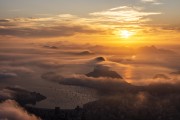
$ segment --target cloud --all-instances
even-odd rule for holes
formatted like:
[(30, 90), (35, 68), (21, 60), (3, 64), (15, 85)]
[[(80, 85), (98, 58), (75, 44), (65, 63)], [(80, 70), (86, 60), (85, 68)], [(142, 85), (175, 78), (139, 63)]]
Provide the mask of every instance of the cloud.
[(83, 26), (77, 25), (73, 26), (65, 25), (67, 26), (63, 25), (58, 25), (60, 26), (44, 27), (33, 28), (23, 27), (25, 28), (16, 26), (16, 28), (0, 28), (0, 35), (6, 35), (22, 37), (55, 37), (70, 36), (75, 35), (77, 33), (82, 33), (89, 34), (98, 32), (98, 30), (95, 30), (91, 29), (87, 26)]
[(0, 79), (11, 78), (17, 77), (17, 74), (13, 73), (9, 73), (3, 72), (4, 73), (0, 73)]
[(138, 48), (138, 52), (144, 54), (160, 54), (173, 55), (178, 54), (172, 50), (168, 49), (157, 48), (157, 47), (153, 45), (151, 46), (145, 46)]
[[(18, 74), (22, 72), (22, 74), (26, 73), (33, 73), (29, 76), (25, 74), (22, 78), (23, 82), (20, 81), (18, 84), (23, 84), (25, 88), (27, 85), (29, 89), (30, 88), (34, 88), (44, 92), (43, 94), (56, 94), (59, 87), (63, 85), (62, 90), (64, 90), (64, 84), (68, 90), (61, 96), (63, 100), (67, 102), (66, 94), (70, 93), (72, 89), (68, 87), (70, 86), (74, 88), (91, 88), (97, 90), (101, 95), (108, 96), (128, 91), (129, 93), (134, 92), (141, 91), (137, 87), (130, 84), (125, 81), (127, 77), (135, 81), (137, 81), (138, 85), (143, 85), (138, 81), (140, 77), (140, 79), (145, 83), (151, 84), (163, 83), (177, 83), (178, 81), (172, 79), (170, 75), (166, 75), (164, 72), (165, 67), (159, 70), (162, 72), (157, 72), (158, 66), (162, 65), (162, 67), (166, 66), (168, 62), (170, 65), (175, 63), (177, 67), (179, 66), (178, 57), (170, 58), (177, 54), (172, 54), (173, 51), (163, 49), (151, 46), (147, 46), (141, 49), (142, 53), (147, 60), (143, 61), (140, 57), (140, 61), (138, 55), (134, 54), (135, 50), (127, 47), (130, 52), (126, 52), (125, 48), (119, 47), (120, 48), (112, 47), (105, 47), (93, 45), (85, 44), (76, 44), (65, 42), (52, 42), (37, 44), (28, 44), (28, 46), (24, 46), (13, 48), (8, 44), (10, 48), (1, 48), (4, 55), (7, 55), (7, 58), (1, 60), (6, 62), (1, 62), (2, 66), (0, 68), (2, 72), (14, 73)], [(86, 74), (94, 70), (94, 66), (99, 64), (109, 66), (114, 69), (111, 70), (117, 72), (123, 76), (124, 80), (115, 78), (102, 77), (96, 78), (92, 77), (88, 77), (81, 74)], [(77, 50), (82, 51), (85, 49), (91, 49), (91, 51), (101, 52), (100, 53), (92, 56), (69, 55), (63, 53), (71, 50), (74, 52)], [(164, 87), (159, 86), (155, 89), (148, 89), (156, 94), (158, 90), (163, 93), (173, 89), (174, 88), (168, 85)], [(13, 97), (11, 93), (6, 90), (1, 90), (0, 95), (7, 99)], [(112, 62), (108, 58), (112, 56), (115, 58), (120, 58), (126, 60), (124, 63), (122, 62), (112, 64)], [(148, 77), (152, 78), (156, 74), (164, 74), (170, 78), (165, 80), (161, 76), (157, 75), (158, 79), (152, 79), (150, 80), (144, 77)], [(59, 49), (49, 49), (43, 48), (44, 44), (50, 46), (55, 46)], [(53, 101), (59, 101), (58, 96), (55, 98), (50, 98), (53, 105), (58, 103)], [(40, 77), (41, 73), (45, 73), (43, 77), (48, 81), (43, 81)], [(176, 58), (176, 62), (171, 61), (167, 58), (175, 59)], [(158, 60), (161, 59), (160, 62), (156, 61), (155, 56), (157, 56)], [(139, 94), (138, 97), (143, 99), (143, 95)], [(107, 54), (109, 50), (107, 49), (111, 49), (111, 54)], [(149, 91), (143, 87), (143, 92)], [(129, 61), (128, 57), (133, 58)], [(9, 58), (8, 55), (14, 55)], [(52, 71), (52, 73), (46, 73), (46, 72)], [(50, 80), (55, 83), (49, 83)], [(165, 54), (165, 56), (161, 56), (161, 54)], [(37, 87), (33, 85), (37, 83)], [(54, 84), (62, 84), (59, 86)], [(166, 60), (167, 62), (161, 62)], [(125, 70), (125, 73), (121, 72)], [(136, 75), (133, 77), (130, 75)], [(179, 92), (176, 89), (175, 92)], [(124, 67), (121, 66), (122, 63)], [(133, 78), (138, 77), (138, 79)], [(154, 69), (149, 68), (153, 67)], [(154, 62), (154, 64), (150, 63)], [(128, 71), (128, 67), (130, 68)]]
[(9, 72), (13, 72), (15, 75), (15, 73), (18, 74), (25, 73), (30, 74), (28, 73), (33, 73), (34, 71), (29, 68), (20, 66), (1, 66), (0, 69), (0, 73), (3, 72), (1, 73), (5, 72), (3, 73)]
[(160, 2), (157, 2), (160, 0), (141, 0), (141, 2), (148, 3), (152, 3), (154, 5), (160, 5), (164, 3)]
[(101, 93), (106, 94), (106, 91), (108, 95), (109, 91), (111, 93), (116, 91), (117, 92), (119, 91), (124, 92), (129, 89), (129, 90), (131, 89), (131, 85), (127, 83), (127, 82), (120, 78), (101, 77), (97, 78), (92, 77), (88, 77), (84, 75), (80, 75), (76, 74), (72, 75), (68, 76), (70, 75), (64, 77), (57, 73), (53, 72), (50, 72), (42, 74), (42, 78), (48, 80), (52, 82), (54, 82), (65, 85), (71, 85), (84, 87), (93, 88), (100, 92)]
[(5, 19), (0, 19), (0, 23), (3, 22), (4, 23), (5, 22), (9, 22), (9, 20)]
[(165, 26), (161, 26), (160, 29), (170, 31), (174, 31), (175, 30), (179, 32), (180, 30), (180, 26), (175, 25), (177, 26), (171, 25), (163, 25)]
[(152, 78), (155, 79), (166, 79), (166, 80), (170, 79), (167, 75), (161, 74), (157, 74)]
[(90, 13), (90, 15), (95, 16), (97, 21), (100, 21), (98, 22), (104, 24), (108, 25), (113, 26), (113, 25), (117, 27), (118, 26), (122, 28), (124, 27), (122, 26), (126, 27), (131, 26), (131, 28), (136, 27), (137, 27), (137, 23), (144, 23), (151, 20), (146, 18), (152, 15), (158, 15), (162, 13), (158, 12), (145, 12), (144, 13), (143, 8), (137, 7), (133, 8), (128, 6), (119, 6), (121, 7), (111, 8), (111, 9), (99, 12)]
[(39, 118), (34, 115), (28, 113), (14, 101), (12, 100), (8, 100), (2, 103), (0, 103), (0, 119), (3, 120), (40, 120), (40, 118)]
[(24, 18), (4, 19), (0, 20), (0, 35), (6, 36), (27, 37), (41, 38), (45, 37), (55, 37), (72, 36), (78, 34), (98, 34), (103, 35), (109, 33), (107, 34), (112, 34), (112, 30), (119, 28), (123, 29), (124, 28), (132, 27), (136, 28), (140, 26), (136, 24), (139, 23), (145, 23), (150, 20), (148, 16), (154, 15), (158, 15), (162, 13), (158, 12), (145, 12), (142, 8), (138, 7), (132, 8), (133, 7), (123, 6), (118, 6), (120, 7), (113, 8), (103, 11), (90, 13), (88, 17), (84, 18), (69, 14), (62, 14), (50, 17), (42, 18)]
[(77, 34), (92, 34), (101, 33), (104, 31), (100, 29), (95, 29), (95, 28), (90, 26), (90, 24), (85, 24), (82, 20), (81, 22), (81, 18), (68, 14), (60, 14), (62, 15), (57, 15), (52, 17), (40, 18), (20, 18), (8, 19), (4, 19), (0, 21), (0, 35), (23, 37), (52, 37), (71, 36)]
[(140, 0), (143, 2), (155, 2), (157, 0)]
[[(143, 81), (134, 81), (138, 83), (137, 86), (133, 84), (127, 82), (125, 81), (127, 80), (118, 78), (102, 77), (97, 77), (99, 78), (93, 77), (87, 77), (86, 75), (78, 74), (70, 75), (66, 75), (62, 76), (60, 73), (56, 72), (49, 72), (47, 73), (43, 73), (41, 77), (46, 80), (57, 83), (65, 85), (71, 85), (85, 87), (92, 88), (103, 94), (108, 95), (109, 95), (110, 92), (110, 95), (122, 93), (126, 92), (127, 93), (136, 93), (142, 91), (143, 91), (154, 94), (155, 93), (160, 95), (169, 94), (174, 93), (172, 92), (179, 93), (180, 93), (179, 85), (180, 82), (178, 78), (170, 75), (160, 74), (155, 75), (153, 78), (149, 79), (145, 79), (144, 77)], [(173, 91), (169, 91), (170, 88)], [(145, 82), (143, 83), (140, 82)]]
[(33, 74), (34, 72), (33, 70), (27, 67), (16, 66), (12, 66), (8, 65), (9, 66), (3, 65), (1, 65), (0, 70), (0, 83), (11, 84), (14, 82), (20, 81), (23, 76), (29, 76)]

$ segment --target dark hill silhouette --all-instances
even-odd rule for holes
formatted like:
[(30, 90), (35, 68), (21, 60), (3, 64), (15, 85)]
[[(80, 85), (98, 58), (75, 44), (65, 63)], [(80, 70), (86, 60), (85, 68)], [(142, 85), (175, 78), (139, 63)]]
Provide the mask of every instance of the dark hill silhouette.
[[(109, 68), (100, 66), (96, 66), (93, 71), (87, 74), (86, 75), (86, 76), (91, 77), (103, 77), (118, 78), (123, 79), (122, 76), (121, 76), (117, 73), (114, 71), (109, 70)], [(100, 58), (98, 59), (102, 59), (104, 58)]]
[(139, 52), (141, 53), (152, 54), (175, 54), (177, 53), (173, 51), (168, 49), (157, 48), (157, 47), (153, 45), (151, 46), (146, 46), (139, 48)]
[(176, 72), (172, 72), (169, 74), (176, 75), (180, 75), (180, 71), (174, 71)]
[(86, 50), (87, 51), (83, 51), (77, 54), (81, 55), (90, 55), (95, 54), (93, 52)]
[(106, 58), (102, 57), (96, 57), (94, 60), (98, 62), (106, 61)]
[(9, 98), (5, 96), (3, 97), (4, 96), (0, 96), (0, 102), (2, 102), (9, 99), (14, 100), (20, 104), (20, 105), (33, 104), (37, 104), (35, 103), (43, 100), (47, 98), (41, 94), (36, 92), (32, 92), (21, 88), (15, 87), (8, 87), (3, 90), (7, 91), (8, 92), (3, 93), (9, 95)]

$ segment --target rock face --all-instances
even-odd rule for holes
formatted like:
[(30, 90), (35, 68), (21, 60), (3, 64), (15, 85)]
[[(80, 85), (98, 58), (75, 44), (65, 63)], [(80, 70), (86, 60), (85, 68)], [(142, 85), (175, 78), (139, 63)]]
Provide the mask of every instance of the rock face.
[(95, 67), (93, 71), (87, 74), (86, 75), (86, 76), (91, 77), (105, 77), (114, 78), (118, 78), (123, 79), (122, 76), (120, 76), (117, 72), (109, 70), (109, 68), (107, 67), (98, 66), (96, 67)]

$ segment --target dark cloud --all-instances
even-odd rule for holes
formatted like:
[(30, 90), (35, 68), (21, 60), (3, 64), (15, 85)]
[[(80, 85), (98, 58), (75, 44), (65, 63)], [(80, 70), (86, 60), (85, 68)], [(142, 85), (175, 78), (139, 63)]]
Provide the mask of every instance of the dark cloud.
[(179, 25), (173, 26), (165, 25), (167, 26), (162, 26), (161, 29), (166, 30), (170, 30), (175, 31), (173, 30), (177, 31), (180, 31), (180, 26)]
[(156, 48), (158, 47), (151, 45), (153, 46), (147, 46), (141, 47), (138, 49), (138, 53), (151, 54), (175, 54), (177, 53), (173, 51), (168, 49), (164, 49)]
[(66, 25), (58, 25), (60, 26), (44, 27), (40, 27), (34, 28), (28, 27), (30, 28), (26, 27), (20, 27), (16, 26), (18, 27), (8, 28), (9, 27), (5, 28), (0, 28), (0, 35), (7, 35), (21, 37), (50, 37), (67, 36), (71, 36), (76, 34), (77, 33), (91, 34), (94, 33), (103, 32), (99, 30), (91, 29), (91, 28), (87, 26), (73, 25), (75, 26), (68, 25), (64, 26)]
[(4, 73), (0, 73), (0, 81), (1, 79), (12, 78), (17, 77), (17, 74), (13, 73), (2, 72)]
[(0, 27), (4, 28), (9, 27), (13, 27), (17, 25), (13, 22), (12, 22), (8, 19), (0, 19)]
[(0, 23), (1, 22), (5, 23), (3, 22), (9, 22), (9, 20), (5, 19), (0, 19)]

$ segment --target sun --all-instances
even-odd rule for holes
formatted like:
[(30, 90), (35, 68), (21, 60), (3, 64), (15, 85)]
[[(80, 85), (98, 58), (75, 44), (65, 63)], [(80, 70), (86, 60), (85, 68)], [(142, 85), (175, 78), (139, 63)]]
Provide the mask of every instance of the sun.
[(120, 33), (121, 38), (128, 38), (132, 36), (133, 34), (133, 32), (126, 30), (121, 30)]

